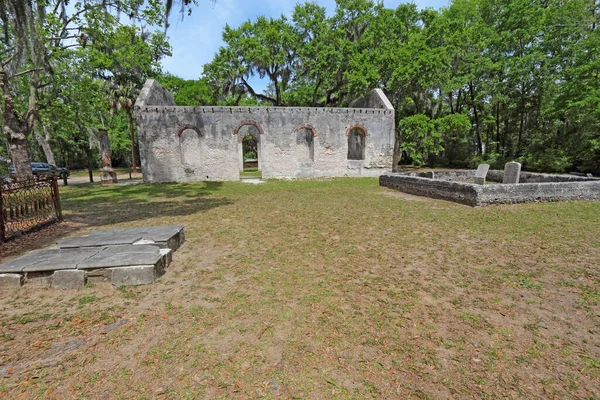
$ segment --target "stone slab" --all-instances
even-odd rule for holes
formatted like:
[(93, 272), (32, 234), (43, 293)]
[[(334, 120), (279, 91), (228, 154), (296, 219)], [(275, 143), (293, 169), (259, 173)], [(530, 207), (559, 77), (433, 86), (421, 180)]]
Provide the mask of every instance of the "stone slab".
[(52, 282), (52, 286), (54, 289), (65, 290), (80, 289), (84, 287), (86, 283), (87, 279), (87, 272), (82, 270), (59, 270), (54, 273)]
[(128, 232), (120, 231), (109, 231), (102, 231), (99, 234), (79, 237), (73, 237), (64, 239), (57, 243), (60, 248), (71, 248), (94, 247), (112, 246), (121, 245), (130, 245), (143, 238), (140, 235), (132, 234)]
[(148, 244), (152, 244), (159, 247), (168, 248), (174, 251), (178, 249), (185, 241), (184, 226), (180, 225), (174, 226), (156, 226), (139, 228), (123, 229), (119, 228), (110, 230), (96, 230), (91, 232), (89, 236), (68, 238), (61, 241), (57, 244), (61, 248), (86, 247), (97, 247), (140, 244), (144, 245)]
[(156, 265), (163, 258), (158, 247), (151, 245), (124, 245), (120, 246), (112, 246), (104, 247), (101, 251), (77, 265), (77, 269), (87, 269), (108, 268), (126, 266), (149, 265)]
[(46, 249), (39, 251), (47, 257), (45, 259), (27, 266), (23, 268), (23, 272), (32, 272), (51, 271), (71, 269), (76, 269), (78, 264), (98, 253), (101, 249), (93, 248), (69, 248), (67, 249)]
[(0, 290), (16, 289), (21, 287), (23, 284), (23, 276), (20, 274), (14, 274), (10, 273), (8, 274), (0, 274)]
[(34, 272), (43, 271), (50, 271), (66, 269), (75, 269), (80, 262), (98, 252), (98, 249), (86, 248), (79, 249), (76, 248), (72, 249), (44, 249), (33, 251), (15, 259), (0, 265), (0, 273)]
[(24, 268), (30, 265), (38, 263), (44, 260), (47, 256), (44, 250), (36, 250), (19, 257), (7, 262), (0, 264), (0, 273), (17, 273), (22, 272)]
[(515, 184), (519, 183), (520, 177), (521, 168), (521, 164), (517, 162), (510, 162), (505, 164), (503, 180), (503, 184)]
[(134, 266), (114, 268), (112, 269), (111, 282), (114, 286), (134, 286), (154, 283), (158, 275), (155, 265), (140, 265), (138, 266)]

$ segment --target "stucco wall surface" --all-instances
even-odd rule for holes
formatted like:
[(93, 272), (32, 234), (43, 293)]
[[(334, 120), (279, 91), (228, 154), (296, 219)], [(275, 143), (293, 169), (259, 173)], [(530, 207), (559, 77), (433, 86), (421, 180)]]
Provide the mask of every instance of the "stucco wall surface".
[[(391, 170), (392, 156), (394, 144), (394, 111), (381, 91), (372, 91), (362, 103), (375, 105), (381, 108), (310, 108), (288, 107), (181, 107), (175, 106), (169, 93), (155, 81), (149, 79), (136, 103), (136, 113), (141, 160), (145, 182), (221, 180), (238, 180), (242, 167), (242, 138), (250, 133), (257, 138), (259, 163), (263, 178), (287, 178), (345, 176), (378, 176)], [(355, 127), (365, 132), (364, 160), (348, 160), (348, 134)], [(312, 151), (305, 139), (308, 130), (312, 136)]]

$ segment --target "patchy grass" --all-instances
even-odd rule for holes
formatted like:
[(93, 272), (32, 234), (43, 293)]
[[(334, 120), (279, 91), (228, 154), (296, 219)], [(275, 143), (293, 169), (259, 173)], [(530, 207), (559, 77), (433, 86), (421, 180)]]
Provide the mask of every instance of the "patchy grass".
[[(600, 202), (574, 202), (471, 208), (447, 202), (406, 196), (378, 186), (376, 179), (334, 179), (284, 182), (271, 180), (261, 185), (230, 183), (166, 184), (107, 187), (87, 185), (69, 186), (61, 190), (67, 223), (52, 231), (51, 239), (96, 228), (133, 227), (148, 225), (185, 224), (187, 242), (175, 255), (169, 271), (153, 286), (115, 288), (101, 281), (77, 291), (56, 291), (32, 286), (0, 296), (0, 397), (45, 398), (154, 398), (598, 398), (600, 306), (599, 302)], [(32, 244), (15, 240), (8, 248), (10, 256), (20, 254)]]
[[(89, 174), (88, 170), (72, 170), (70, 174), (70, 178), (88, 178)], [(126, 175), (131, 172), (131, 168), (114, 168), (114, 171), (119, 175)], [(100, 179), (100, 168), (93, 169), (93, 175), (95, 179)], [(138, 166), (136, 174), (140, 174), (141, 170)]]

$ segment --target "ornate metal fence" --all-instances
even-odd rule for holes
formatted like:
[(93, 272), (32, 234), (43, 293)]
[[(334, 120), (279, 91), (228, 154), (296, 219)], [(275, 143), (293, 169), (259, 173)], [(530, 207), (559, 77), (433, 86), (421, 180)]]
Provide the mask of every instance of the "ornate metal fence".
[(0, 183), (0, 243), (35, 228), (48, 223), (62, 220), (62, 213), (58, 185), (56, 177), (40, 177), (35, 179), (18, 181), (7, 183)]

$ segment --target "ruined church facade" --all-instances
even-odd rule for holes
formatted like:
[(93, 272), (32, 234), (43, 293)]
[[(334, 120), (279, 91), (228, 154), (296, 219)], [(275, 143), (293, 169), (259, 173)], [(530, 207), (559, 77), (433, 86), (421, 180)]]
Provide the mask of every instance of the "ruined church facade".
[(353, 108), (265, 107), (188, 107), (176, 106), (172, 95), (156, 81), (148, 79), (137, 100), (135, 108), (142, 170), (144, 182), (174, 182), (239, 180), (244, 165), (243, 140), (248, 135), (255, 139), (259, 169), (263, 178), (293, 178), (359, 176), (378, 176), (391, 170), (394, 145), (394, 109), (381, 90), (376, 89), (352, 103)]

